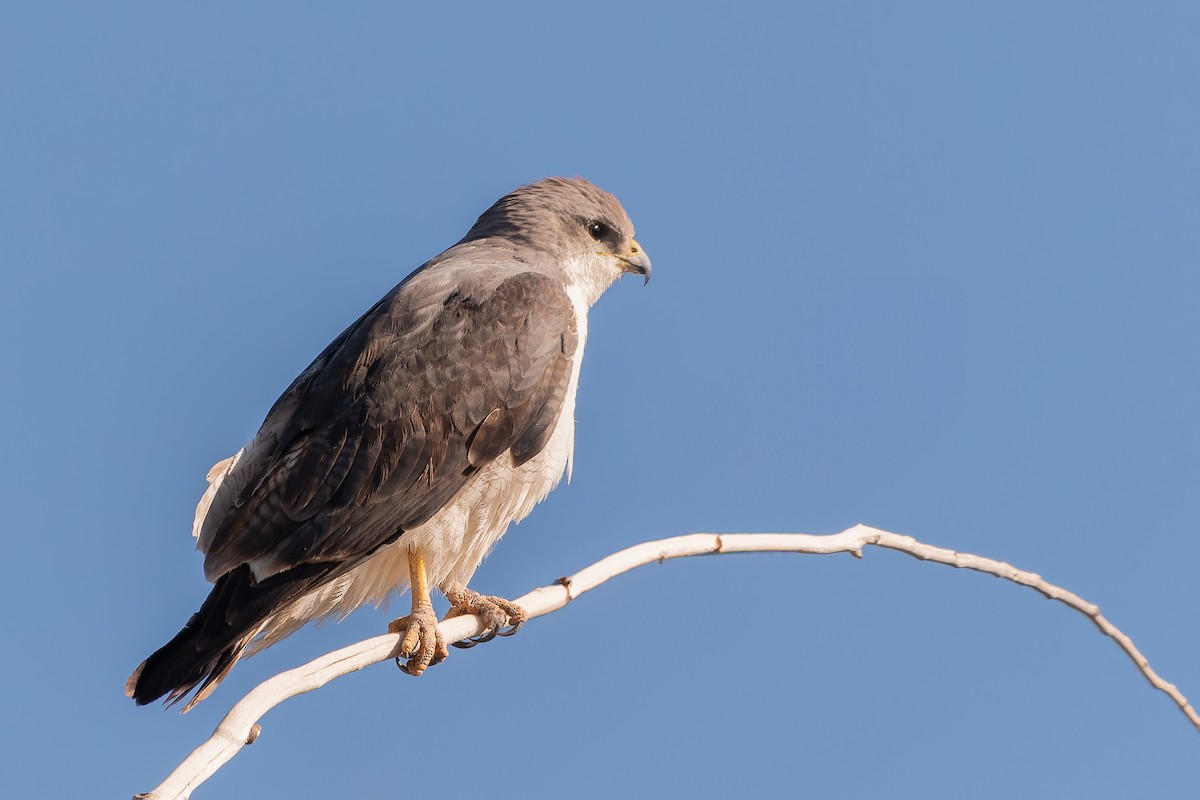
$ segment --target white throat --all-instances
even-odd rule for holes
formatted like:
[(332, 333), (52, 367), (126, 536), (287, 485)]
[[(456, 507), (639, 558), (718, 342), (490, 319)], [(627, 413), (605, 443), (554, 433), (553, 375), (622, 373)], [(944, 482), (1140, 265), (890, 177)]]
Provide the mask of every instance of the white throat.
[(567, 279), (566, 288), (573, 301), (583, 300), (586, 309), (595, 303), (606, 289), (623, 274), (615, 257), (598, 254), (569, 259), (562, 265)]

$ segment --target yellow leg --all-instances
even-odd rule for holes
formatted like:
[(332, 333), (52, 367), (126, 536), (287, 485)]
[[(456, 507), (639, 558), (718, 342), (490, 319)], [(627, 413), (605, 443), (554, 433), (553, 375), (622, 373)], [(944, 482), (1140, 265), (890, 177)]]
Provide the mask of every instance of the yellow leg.
[(405, 632), (398, 651), (400, 657), (408, 659), (406, 664), (400, 665), (402, 670), (414, 676), (419, 675), (428, 667), (445, 659), (449, 653), (444, 640), (438, 628), (438, 621), (432, 607), (424, 553), (419, 549), (413, 549), (408, 552), (408, 559), (412, 614), (389, 623), (388, 631), (392, 633)]
[(426, 609), (432, 610), (432, 606), (425, 559), (423, 552), (417, 547), (408, 552), (408, 561), (410, 581), (411, 603), (413, 612)]

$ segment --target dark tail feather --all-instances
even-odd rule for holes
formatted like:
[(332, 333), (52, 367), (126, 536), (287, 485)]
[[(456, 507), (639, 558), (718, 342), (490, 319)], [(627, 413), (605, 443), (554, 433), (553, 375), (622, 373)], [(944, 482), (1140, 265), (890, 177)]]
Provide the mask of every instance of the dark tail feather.
[(167, 695), (167, 705), (173, 705), (195, 689), (197, 693), (182, 710), (187, 711), (210, 694), (243, 654), (245, 649), (273, 615), (302, 594), (318, 585), (328, 572), (328, 565), (304, 565), (274, 576), (261, 583), (255, 581), (248, 565), (242, 565), (219, 578), (201, 607), (174, 638), (139, 665), (126, 683), (125, 693), (142, 706)]
[[(125, 693), (142, 706), (168, 694), (168, 704), (173, 704), (202, 684), (201, 690), (206, 696), (231, 668), (256, 632), (261, 620), (246, 620), (238, 611), (236, 601), (252, 589), (252, 577), (248, 566), (243, 565), (220, 578), (201, 607), (177, 635), (143, 662), (127, 680)], [(199, 701), (199, 695), (188, 707)]]

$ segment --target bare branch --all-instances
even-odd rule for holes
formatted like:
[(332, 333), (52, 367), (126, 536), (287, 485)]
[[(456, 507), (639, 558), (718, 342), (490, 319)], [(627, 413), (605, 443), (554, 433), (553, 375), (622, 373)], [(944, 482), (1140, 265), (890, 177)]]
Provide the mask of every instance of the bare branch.
[[(1060, 587), (1050, 584), (1034, 573), (1023, 571), (1003, 562), (923, 544), (913, 538), (859, 525), (840, 533), (829, 535), (789, 534), (691, 534), (642, 543), (617, 552), (552, 585), (538, 588), (515, 600), (533, 618), (561, 609), (574, 599), (605, 582), (636, 567), (675, 558), (742, 552), (785, 552), (807, 554), (849, 553), (861, 559), (863, 547), (876, 546), (904, 553), (918, 559), (982, 572), (1024, 585), (1085, 615), (1126, 653), (1153, 687), (1167, 694), (1199, 731), (1200, 717), (1178, 689), (1158, 676), (1131, 640), (1104, 617), (1097, 606)], [(145, 800), (186, 800), (194, 789), (261, 733), (258, 721), (266, 712), (286, 699), (317, 689), (334, 678), (395, 657), (401, 635), (389, 634), (356, 643), (276, 676), (257, 686), (230, 710), (209, 739), (189, 755), (161, 785), (150, 793), (136, 796)], [(439, 626), (448, 644), (482, 633), (481, 620), (471, 615), (443, 621)]]

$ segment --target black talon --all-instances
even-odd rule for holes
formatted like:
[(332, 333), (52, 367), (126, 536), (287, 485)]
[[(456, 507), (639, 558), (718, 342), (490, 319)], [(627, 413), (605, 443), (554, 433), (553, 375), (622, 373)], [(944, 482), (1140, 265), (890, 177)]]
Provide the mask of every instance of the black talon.
[(478, 643), (472, 639), (469, 639), (451, 643), (453, 647), (461, 649), (469, 649), (473, 647)]
[(492, 641), (496, 637), (498, 628), (489, 628), (473, 640), (479, 643), (484, 643)]
[(496, 635), (503, 637), (511, 636), (520, 630), (524, 623), (522, 620), (503, 630), (498, 631)]
[(401, 661), (401, 655), (394, 658), (396, 665), (403, 673), (411, 675), (412, 674), (409, 670), (407, 664)]

